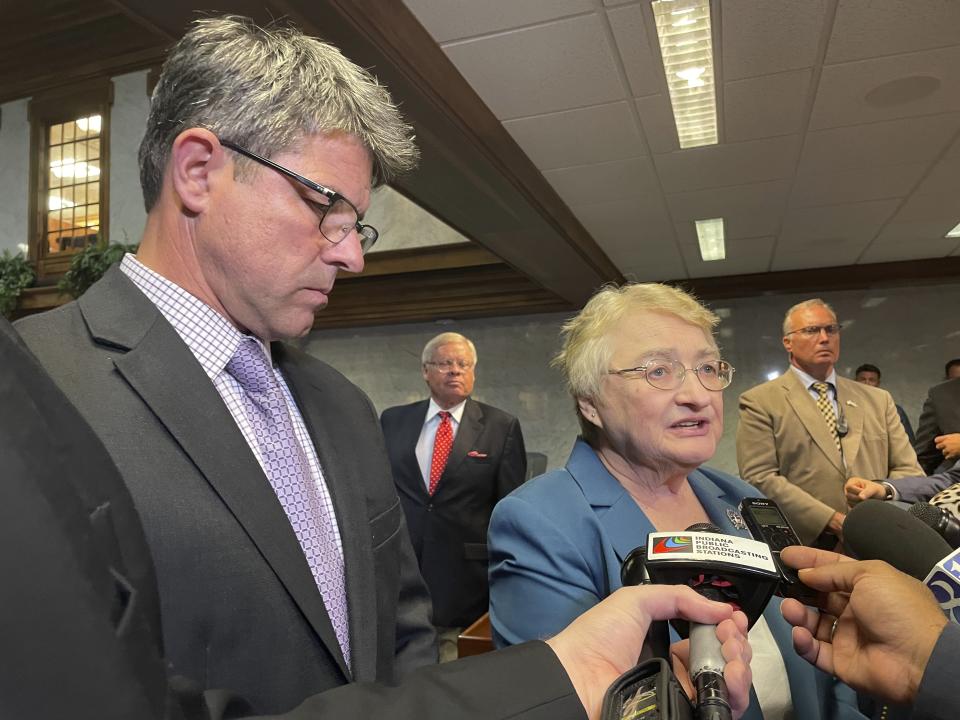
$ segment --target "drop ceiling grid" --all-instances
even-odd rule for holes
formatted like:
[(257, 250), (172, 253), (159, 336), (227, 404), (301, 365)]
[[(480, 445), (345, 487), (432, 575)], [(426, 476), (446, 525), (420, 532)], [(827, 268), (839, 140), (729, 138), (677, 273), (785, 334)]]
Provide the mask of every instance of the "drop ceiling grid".
[[(960, 252), (957, 243), (935, 236), (943, 220), (909, 214), (915, 194), (947, 197), (940, 212), (960, 222), (960, 206), (951, 213), (949, 197), (960, 198), (960, 152), (944, 154), (960, 127), (960, 12), (937, 0), (910, 0), (915, 16), (862, 0), (720, 0), (714, 22), (721, 22), (722, 81), (725, 141), (718, 146), (679, 151), (656, 46), (650, 44), (652, 16), (646, 4), (572, 0), (474, 3), (463, 0), (407, 0), (429, 29), (464, 21), (464, 13), (479, 12), (469, 24), (475, 35), (444, 44), (444, 50), (617, 266), (644, 279), (669, 279), (938, 256)], [(893, 108), (873, 108), (863, 98), (875, 86), (903, 76), (904, 72), (938, 76), (941, 87), (931, 95)], [(696, 250), (692, 219), (719, 215), (727, 218), (728, 260), (704, 264)], [(504, 24), (519, 13), (523, 16), (514, 28)], [(923, 231), (913, 243), (902, 239)], [(489, 17), (476, 7), (490, 5)]]

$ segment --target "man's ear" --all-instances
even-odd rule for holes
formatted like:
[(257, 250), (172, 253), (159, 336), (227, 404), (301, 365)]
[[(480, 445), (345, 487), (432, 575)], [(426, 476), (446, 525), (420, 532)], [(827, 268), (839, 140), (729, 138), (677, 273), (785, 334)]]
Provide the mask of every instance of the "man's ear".
[(183, 131), (174, 140), (171, 151), (168, 169), (173, 189), (186, 210), (196, 214), (203, 213), (208, 207), (210, 198), (211, 182), (218, 173), (229, 172), (232, 179), (232, 167), (216, 136), (208, 130), (194, 127)]
[(582, 398), (577, 398), (577, 405), (582, 416), (589, 422), (595, 425), (599, 428), (603, 428), (603, 424), (595, 405), (592, 400), (580, 397)]

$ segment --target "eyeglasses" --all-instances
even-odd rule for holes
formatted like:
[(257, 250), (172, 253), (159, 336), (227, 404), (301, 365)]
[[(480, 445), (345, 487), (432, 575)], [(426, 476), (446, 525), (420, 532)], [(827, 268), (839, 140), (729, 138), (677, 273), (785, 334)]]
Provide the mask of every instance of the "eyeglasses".
[(221, 145), (264, 165), (296, 181), (328, 199), (327, 205), (306, 199), (320, 218), (319, 228), (324, 237), (333, 244), (341, 243), (354, 229), (358, 232), (362, 252), (366, 253), (372, 248), (379, 236), (378, 231), (370, 225), (364, 225), (359, 222), (359, 214), (355, 206), (341, 194), (306, 178), (270, 160), (229, 141), (220, 140)]
[(608, 374), (615, 375), (630, 379), (638, 378), (642, 375), (653, 388), (664, 390), (678, 389), (682, 384), (688, 371), (694, 373), (703, 387), (711, 391), (720, 391), (731, 385), (735, 368), (729, 363), (723, 360), (714, 360), (702, 362), (693, 368), (686, 368), (679, 362), (666, 359), (655, 359), (639, 367), (616, 370), (608, 370)]
[(821, 332), (825, 332), (829, 336), (837, 335), (840, 331), (841, 327), (838, 323), (819, 326), (808, 326), (787, 332), (786, 335), (797, 333), (801, 334), (807, 337), (814, 337), (819, 336)]
[(466, 360), (451, 360), (450, 359), (437, 362), (431, 361), (424, 362), (425, 365), (432, 366), (443, 372), (450, 372), (455, 366), (463, 371), (467, 371), (473, 368), (475, 364), (474, 362)]

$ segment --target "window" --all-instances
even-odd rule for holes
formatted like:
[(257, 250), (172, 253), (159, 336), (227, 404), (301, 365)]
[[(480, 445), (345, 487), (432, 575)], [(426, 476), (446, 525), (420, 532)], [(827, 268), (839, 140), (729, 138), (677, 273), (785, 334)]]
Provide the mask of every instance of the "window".
[(30, 104), (31, 136), (31, 196), (30, 257), (37, 263), (40, 277), (59, 274), (68, 269), (73, 254), (107, 236), (108, 134), (111, 83), (107, 77), (84, 85), (35, 97)]

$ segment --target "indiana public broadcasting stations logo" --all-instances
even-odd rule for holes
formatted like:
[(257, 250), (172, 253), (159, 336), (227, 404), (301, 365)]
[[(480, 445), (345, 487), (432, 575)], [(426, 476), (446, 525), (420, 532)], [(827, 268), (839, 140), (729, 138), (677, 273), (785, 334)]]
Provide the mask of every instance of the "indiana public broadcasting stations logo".
[(678, 535), (658, 539), (654, 543), (653, 554), (677, 553), (691, 553), (693, 550), (693, 538), (689, 535)]

